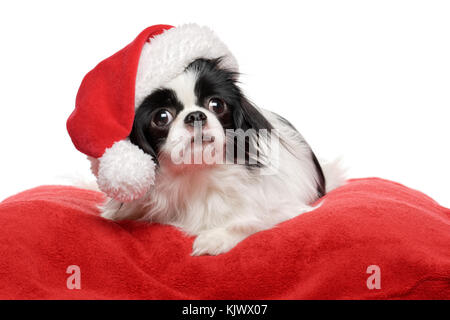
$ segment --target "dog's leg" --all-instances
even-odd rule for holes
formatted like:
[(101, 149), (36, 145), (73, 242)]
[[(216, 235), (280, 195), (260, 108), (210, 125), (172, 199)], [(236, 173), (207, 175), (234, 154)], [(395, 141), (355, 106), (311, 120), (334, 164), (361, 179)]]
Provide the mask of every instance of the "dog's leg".
[(243, 219), (235, 219), (224, 227), (214, 228), (200, 232), (194, 242), (192, 255), (216, 255), (227, 252), (237, 245), (240, 242), (251, 235), (261, 231), (269, 229), (284, 221), (288, 220), (303, 213), (309, 212), (320, 207), (322, 203), (320, 203), (313, 207), (306, 205), (299, 208), (292, 208), (287, 211), (295, 213), (291, 215), (272, 214), (272, 218), (269, 222), (265, 219), (260, 220), (255, 217)]
[(245, 234), (229, 230), (226, 228), (216, 228), (207, 230), (200, 233), (195, 240), (193, 245), (193, 249), (192, 256), (207, 255), (217, 255), (229, 251), (241, 241), (246, 238), (250, 234)]
[(203, 231), (198, 235), (194, 242), (192, 255), (196, 256), (199, 255), (216, 255), (227, 252), (237, 245), (240, 242), (249, 236), (255, 233), (271, 227), (272, 226), (263, 226), (257, 221), (241, 220), (230, 223), (225, 227), (218, 227)]

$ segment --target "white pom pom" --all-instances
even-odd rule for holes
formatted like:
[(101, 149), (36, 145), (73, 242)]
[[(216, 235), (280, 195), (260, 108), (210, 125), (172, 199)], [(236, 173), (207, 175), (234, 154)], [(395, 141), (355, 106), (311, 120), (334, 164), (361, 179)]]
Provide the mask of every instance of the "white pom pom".
[(123, 140), (115, 143), (112, 147), (107, 149), (101, 158), (99, 158), (98, 177), (97, 181), (100, 189), (110, 197), (122, 202), (129, 202), (137, 199), (143, 196), (154, 183), (155, 173), (155, 164), (152, 157), (144, 152), (137, 146), (127, 140)]

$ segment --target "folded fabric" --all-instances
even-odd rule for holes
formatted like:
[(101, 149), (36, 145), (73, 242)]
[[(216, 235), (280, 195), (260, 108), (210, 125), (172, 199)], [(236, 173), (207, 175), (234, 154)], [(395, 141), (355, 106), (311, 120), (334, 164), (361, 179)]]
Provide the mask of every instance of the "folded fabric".
[[(0, 203), (0, 299), (427, 299), (450, 299), (450, 211), (423, 194), (396, 183), (376, 178), (354, 180), (324, 196), (320, 207), (281, 224), (273, 229), (257, 233), (242, 242), (228, 253), (217, 256), (190, 256), (193, 240), (174, 227), (134, 221), (112, 222), (99, 217), (97, 206), (103, 199), (102, 193), (63, 186), (42, 186), (11, 197)], [(79, 276), (80, 290), (67, 284), (76, 272)]]

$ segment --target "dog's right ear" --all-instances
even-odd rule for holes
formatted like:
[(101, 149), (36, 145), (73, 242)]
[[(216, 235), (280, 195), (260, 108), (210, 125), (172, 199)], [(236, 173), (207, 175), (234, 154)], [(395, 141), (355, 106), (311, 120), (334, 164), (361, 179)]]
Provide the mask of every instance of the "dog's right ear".
[(138, 108), (135, 117), (132, 130), (129, 136), (130, 142), (136, 145), (146, 153), (152, 156), (156, 165), (159, 165), (156, 151), (154, 149), (151, 144), (151, 138), (148, 133), (149, 132), (150, 116), (150, 110), (146, 108)]

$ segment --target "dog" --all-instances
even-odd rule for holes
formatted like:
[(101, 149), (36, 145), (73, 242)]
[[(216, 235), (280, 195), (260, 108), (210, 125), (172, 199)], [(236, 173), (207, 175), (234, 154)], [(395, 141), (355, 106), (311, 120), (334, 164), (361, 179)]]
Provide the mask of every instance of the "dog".
[(331, 190), (343, 184), (345, 180), (343, 172), (337, 163), (321, 164), (305, 140), (289, 121), (272, 112), (258, 108), (245, 96), (238, 84), (238, 74), (221, 66), (221, 59), (207, 59), (199, 58), (189, 64), (185, 71), (162, 87), (151, 92), (137, 108), (129, 140), (155, 159), (157, 167), (155, 181), (149, 192), (140, 199), (126, 203), (109, 198), (101, 207), (102, 217), (114, 220), (133, 219), (172, 225), (195, 237), (192, 255), (217, 255), (227, 252), (247, 237), (257, 232), (272, 228), (282, 222), (314, 209), (311, 205)]

